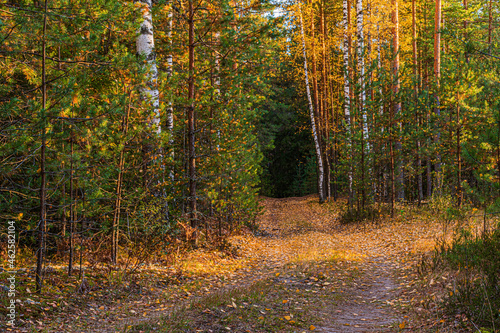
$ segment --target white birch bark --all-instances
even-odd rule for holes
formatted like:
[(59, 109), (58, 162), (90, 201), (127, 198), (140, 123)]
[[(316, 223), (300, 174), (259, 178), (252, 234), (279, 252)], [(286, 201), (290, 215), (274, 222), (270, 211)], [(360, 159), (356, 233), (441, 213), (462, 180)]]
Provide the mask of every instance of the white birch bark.
[(356, 3), (357, 25), (357, 51), (359, 71), (359, 80), (361, 92), (360, 101), (360, 111), (362, 115), (363, 125), (363, 137), (366, 144), (367, 152), (370, 152), (370, 147), (368, 133), (367, 114), (364, 106), (366, 101), (365, 82), (365, 73), (364, 54), (363, 56), (364, 48), (364, 28), (363, 26), (364, 22), (364, 18), (363, 5), (362, 0), (357, 0)]
[(316, 128), (314, 112), (313, 104), (310, 90), (309, 85), (306, 48), (305, 39), (305, 35), (303, 25), (301, 6), (299, 1), (299, 12), (301, 32), (302, 42), (304, 61), (304, 68), (306, 91), (309, 105), (311, 122), (312, 132), (315, 145), (318, 164), (318, 186), (319, 198), (320, 202), (324, 202), (325, 198), (324, 197), (323, 182), (324, 184), (324, 170), (322, 157), (320, 145), (318, 136)]
[[(380, 75), (382, 69), (381, 54), (381, 46), (382, 42), (380, 36), (380, 26), (379, 21), (380, 23), (380, 17), (378, 14), (378, 9), (377, 11), (377, 17), (378, 15), (377, 24), (377, 64), (378, 70)], [(383, 104), (382, 102), (380, 103), (379, 112), (380, 116), (384, 115), (383, 114)], [(382, 100), (383, 96), (382, 87), (380, 84), (379, 88), (379, 92), (381, 100)], [(381, 131), (383, 134), (384, 130), (384, 128), (382, 125), (381, 127)]]
[[(170, 48), (169, 54), (167, 56), (167, 78), (169, 83), (173, 75), (173, 49), (172, 51), (173, 43), (173, 39), (172, 35), (173, 29), (173, 8), (171, 5), (168, 15), (168, 31), (167, 36)], [(174, 131), (173, 102), (170, 96), (167, 107), (167, 120), (166, 127), (169, 134), (169, 139), (170, 155), (173, 161), (174, 155), (173, 143)], [(174, 173), (173, 166), (169, 172), (169, 177), (171, 181), (174, 181)], [(173, 1), (171, 1), (172, 6)]]
[[(220, 54), (218, 50), (216, 50), (215, 57), (215, 74), (214, 81), (216, 96), (216, 98), (220, 98), (221, 91), (220, 88), (221, 84), (220, 73)], [(221, 134), (219, 127), (217, 130), (217, 137), (216, 148), (218, 152), (220, 148)], [(215, 34), (215, 39), (218, 46), (220, 43), (220, 33), (218, 30)]]
[[(343, 61), (345, 70), (344, 71), (344, 95), (345, 100), (344, 107), (347, 135), (347, 146), (350, 153), (351, 150), (351, 131), (350, 98), (349, 66), (349, 45), (348, 36), (349, 32), (348, 11), (348, 0), (343, 0), (343, 24), (345, 33), (343, 43)], [(349, 197), (351, 201), (352, 193), (353, 178), (352, 175), (352, 168), (350, 165), (348, 175)], [(349, 152), (350, 160), (352, 157)]]
[(154, 49), (154, 39), (152, 17), (152, 0), (137, 0), (137, 2), (140, 6), (143, 20), (136, 41), (136, 46), (137, 54), (145, 58), (144, 66), (146, 70), (147, 83), (140, 89), (141, 96), (153, 110), (153, 116), (150, 123), (158, 136), (161, 134), (160, 117), (160, 111), (159, 92), (157, 86), (158, 72), (156, 64), (156, 59)]
[[(167, 36), (170, 48), (169, 54), (167, 56), (167, 77), (169, 82), (173, 75), (173, 56), (172, 52), (173, 42), (172, 36), (173, 26), (173, 8), (170, 8), (168, 15), (168, 31)], [(173, 103), (172, 98), (168, 101), (167, 112), (167, 122), (166, 126), (168, 131), (171, 136), (172, 141), (174, 124), (173, 113)]]

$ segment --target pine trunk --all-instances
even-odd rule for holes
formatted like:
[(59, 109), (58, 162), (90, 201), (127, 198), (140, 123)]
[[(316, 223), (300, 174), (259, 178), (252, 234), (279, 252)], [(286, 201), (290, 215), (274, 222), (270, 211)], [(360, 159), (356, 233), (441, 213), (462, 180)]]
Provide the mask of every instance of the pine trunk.
[(40, 175), (41, 179), (40, 192), (40, 220), (38, 226), (38, 243), (37, 256), (36, 279), (36, 292), (41, 294), (43, 282), (43, 269), (45, 250), (46, 207), (46, 169), (45, 165), (46, 159), (45, 153), (46, 149), (46, 103), (47, 95), (46, 72), (46, 43), (47, 21), (48, 0), (45, 0), (43, 21), (42, 42), (42, 105), (41, 120), (42, 124), (40, 158)]
[[(401, 103), (398, 96), (400, 88), (399, 71), (400, 64), (399, 61), (399, 15), (398, 0), (393, 0), (394, 11), (393, 14), (393, 47), (395, 55), (394, 59), (393, 68), (394, 84), (393, 88), (394, 94), (394, 98), (398, 99), (394, 104), (394, 116), (401, 112)], [(405, 193), (404, 190), (404, 178), (401, 160), (401, 157), (399, 157), (396, 167), (397, 175), (396, 183), (397, 189), (397, 200), (400, 201), (404, 200)], [(395, 147), (401, 156), (402, 150), (402, 146), (399, 138), (395, 143)], [(399, 133), (397, 136), (399, 137)]]
[(194, 75), (195, 36), (194, 35), (194, 8), (193, 1), (189, 0), (189, 5), (188, 21), (189, 29), (188, 62), (188, 71), (189, 75), (188, 82), (188, 100), (189, 104), (188, 111), (188, 158), (189, 180), (189, 209), (191, 224), (192, 228), (197, 226), (197, 208), (196, 187), (197, 183), (196, 178), (195, 131), (195, 98)]
[[(438, 119), (440, 116), (440, 99), (439, 95), (440, 79), (441, 55), (441, 0), (435, 0), (435, 19), (434, 42), (434, 72), (436, 85), (435, 98), (435, 105), (434, 112)], [(439, 191), (441, 186), (440, 182), (441, 164), (441, 158), (439, 152), (435, 155), (437, 155), (437, 161), (435, 165), (436, 180), (436, 184), (435, 188)], [(440, 134), (440, 129), (438, 129), (435, 138), (436, 149), (439, 150)]]

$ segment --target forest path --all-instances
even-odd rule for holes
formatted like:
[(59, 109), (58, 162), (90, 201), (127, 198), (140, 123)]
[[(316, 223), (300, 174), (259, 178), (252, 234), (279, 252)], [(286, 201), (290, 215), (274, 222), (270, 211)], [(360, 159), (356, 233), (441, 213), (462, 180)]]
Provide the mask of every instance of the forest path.
[[(388, 232), (381, 227), (371, 225), (342, 227), (339, 223), (340, 205), (332, 204), (319, 206), (313, 196), (303, 198), (265, 199), (266, 210), (259, 222), (259, 227), (267, 234), (276, 237), (285, 243), (298, 241), (301, 245), (298, 249), (292, 245), (287, 257), (292, 262), (306, 262), (313, 267), (320, 268), (323, 279), (332, 281), (332, 288), (321, 296), (327, 299), (327, 306), (318, 311), (316, 316), (318, 324), (309, 328), (321, 332), (374, 332), (393, 331), (406, 326), (405, 317), (401, 310), (401, 297), (400, 284), (404, 285), (400, 278), (406, 275), (397, 254), (401, 243), (401, 234)], [(330, 263), (325, 269), (325, 261)]]
[(402, 219), (375, 224), (352, 225), (344, 226), (339, 223), (339, 213), (346, 203), (338, 202), (319, 205), (315, 196), (279, 199), (263, 198), (264, 212), (257, 221), (259, 228), (255, 235), (241, 235), (230, 238), (231, 243), (240, 249), (240, 255), (250, 258), (251, 265), (237, 271), (216, 291), (212, 290), (208, 295), (193, 298), (188, 306), (171, 312), (161, 320), (144, 319), (143, 324), (134, 323), (132, 332), (304, 332), (396, 332), (406, 328), (412, 330), (411, 322), (406, 314), (411, 306), (411, 299), (416, 278), (414, 262), (416, 255), (431, 248), (436, 238), (436, 229), (407, 216)]
[(342, 225), (339, 217), (346, 204), (342, 201), (319, 204), (316, 196), (280, 199), (262, 198), (263, 213), (257, 220), (258, 229), (253, 233), (248, 231), (229, 238), (230, 247), (225, 253), (203, 249), (189, 252), (177, 258), (174, 264), (158, 264), (145, 267), (135, 277), (111, 286), (94, 286), (90, 292), (66, 306), (64, 320), (57, 319), (48, 323), (47, 332), (255, 332), (389, 332), (405, 329), (416, 333), (410, 310), (415, 307), (414, 296), (418, 299), (416, 290), (418, 282), (415, 270), (415, 262), (420, 254), (433, 248), (440, 231), (440, 224), (422, 220), (420, 216), (413, 216), (407, 210), (395, 219), (386, 219), (373, 223)]

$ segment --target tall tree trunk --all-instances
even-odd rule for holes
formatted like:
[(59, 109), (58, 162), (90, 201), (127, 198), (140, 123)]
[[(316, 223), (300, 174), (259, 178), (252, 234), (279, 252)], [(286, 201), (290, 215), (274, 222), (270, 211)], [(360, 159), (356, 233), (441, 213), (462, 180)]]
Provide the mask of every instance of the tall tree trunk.
[(139, 89), (142, 101), (146, 104), (148, 113), (147, 124), (152, 131), (145, 133), (145, 142), (143, 146), (143, 171), (144, 187), (149, 190), (154, 183), (155, 178), (159, 184), (160, 180), (157, 176), (156, 168), (151, 168), (151, 161), (154, 161), (159, 170), (162, 165), (162, 151), (150, 143), (153, 136), (155, 140), (159, 139), (161, 132), (159, 92), (157, 86), (158, 73), (156, 63), (156, 56), (154, 48), (154, 37), (152, 15), (152, 0), (136, 0), (141, 5), (140, 9), (142, 21), (136, 40), (136, 47), (137, 55), (145, 60), (142, 64), (145, 74), (145, 82)]
[[(439, 123), (440, 113), (440, 99), (439, 95), (440, 81), (441, 53), (441, 0), (435, 0), (435, 19), (434, 42), (434, 72), (436, 85), (435, 98), (435, 105), (434, 112), (437, 117), (436, 123)], [(436, 187), (440, 192), (441, 184), (441, 157), (439, 153), (440, 129), (438, 128), (436, 133), (435, 138), (436, 149), (438, 150), (437, 157), (437, 161), (435, 165), (436, 181)]]
[[(315, 39), (315, 24), (314, 5), (311, 1), (311, 42), (311, 75), (313, 87), (313, 108), (315, 112), (316, 119), (315, 120), (320, 152), (323, 156), (323, 140), (322, 134), (323, 132), (322, 119), (322, 115), (323, 111), (319, 99), (320, 92), (319, 92), (317, 75), (317, 65)], [(318, 165), (318, 173), (322, 173), (324, 176), (324, 170), (320, 172), (319, 169), (319, 163)], [(325, 197), (325, 193), (320, 193), (320, 197)], [(324, 183), (321, 189), (324, 192)], [(324, 159), (322, 156), (322, 160), (324, 161)], [(323, 177), (323, 183), (325, 178)]]
[(72, 127), (71, 136), (71, 151), (70, 174), (70, 232), (69, 249), (68, 272), (68, 276), (72, 275), (74, 256), (74, 235), (76, 219), (75, 216), (75, 204), (74, 199), (75, 201), (74, 188), (74, 146), (73, 129)]
[[(468, 30), (468, 21), (466, 18), (463, 23), (464, 29), (464, 35), (463, 37), (466, 42), (468, 38), (467, 28)], [(463, 6), (466, 13), (468, 10), (468, 2), (467, 0), (463, 0)], [(467, 63), (469, 63), (469, 57), (467, 49), (467, 47), (464, 52), (465, 52), (465, 58)], [(465, 14), (468, 15), (468, 13)], [(490, 12), (491, 14), (491, 11)]]
[(365, 85), (365, 73), (364, 50), (364, 17), (363, 0), (357, 0), (356, 3), (357, 36), (357, 51), (359, 74), (360, 95), (358, 100), (359, 102), (359, 109), (362, 119), (362, 127), (363, 135), (362, 139), (361, 164), (361, 182), (362, 206), (365, 207), (366, 195), (366, 187), (365, 180), (366, 172), (365, 168), (366, 166), (365, 159), (370, 150), (367, 114), (364, 106), (366, 98)]
[(36, 292), (41, 294), (43, 282), (43, 269), (45, 250), (45, 239), (46, 217), (46, 169), (45, 165), (46, 159), (45, 153), (46, 149), (46, 102), (47, 96), (46, 73), (46, 43), (47, 21), (48, 0), (45, 0), (44, 9), (42, 39), (42, 103), (41, 120), (42, 126), (41, 136), (40, 175), (41, 179), (40, 192), (40, 220), (38, 226), (38, 245), (37, 256), (36, 279)]
[[(173, 75), (173, 34), (173, 1), (171, 1), (171, 7), (168, 14), (168, 31), (167, 36), (170, 49), (167, 58), (167, 78), (170, 83)], [(173, 161), (174, 157), (175, 152), (173, 148), (174, 138), (174, 125), (173, 102), (173, 98), (171, 97), (168, 102), (167, 107), (167, 115), (166, 128), (169, 134), (169, 143), (170, 155)], [(171, 181), (174, 181), (174, 171), (173, 166), (169, 171), (169, 177)]]
[[(393, 0), (393, 28), (393, 47), (395, 54), (393, 65), (394, 84), (393, 89), (394, 93), (394, 97), (398, 99), (398, 101), (394, 103), (394, 115), (397, 115), (401, 110), (401, 103), (398, 96), (400, 88), (399, 71), (400, 64), (399, 63), (399, 15), (398, 0)], [(397, 163), (397, 177), (396, 181), (397, 191), (397, 200), (400, 201), (404, 200), (405, 193), (404, 188), (404, 177), (402, 165), (400, 156)], [(398, 133), (398, 140), (396, 140), (395, 145), (396, 149), (401, 156), (402, 151), (402, 147), (400, 139)], [(401, 125), (399, 123), (399, 128)]]
[(351, 45), (349, 28), (350, 24), (350, 5), (349, 0), (343, 0), (343, 26), (345, 33), (343, 43), (343, 54), (344, 76), (344, 110), (346, 123), (347, 137), (347, 149), (349, 153), (348, 190), (349, 192), (348, 197), (349, 205), (349, 209), (352, 210), (354, 197), (353, 194), (353, 161), (352, 146), (351, 119), (350, 108), (351, 110), (351, 101), (350, 72), (349, 67), (350, 49)]
[(188, 155), (189, 163), (188, 161), (189, 177), (189, 207), (191, 224), (192, 228), (197, 226), (197, 207), (196, 188), (197, 184), (196, 175), (196, 162), (195, 139), (195, 98), (194, 75), (195, 38), (194, 25), (194, 9), (193, 0), (189, 0), (188, 19), (189, 30), (188, 61), (188, 71), (189, 75), (188, 82), (188, 100), (189, 104), (188, 111)]
[(326, 62), (327, 62), (326, 40), (327, 36), (326, 22), (325, 18), (324, 3), (321, 4), (320, 19), (320, 28), (322, 52), (322, 70), (322, 89), (323, 131), (324, 140), (323, 149), (325, 165), (325, 181), (326, 199), (331, 198), (331, 174), (330, 157), (331, 153), (330, 144), (330, 133), (329, 124), (330, 126), (328, 107), (328, 75)]
[[(415, 104), (416, 122), (417, 126), (421, 125), (420, 124), (420, 119), (418, 111), (419, 110), (418, 103), (418, 99), (420, 82), (420, 78), (418, 74), (418, 59), (417, 40), (416, 17), (416, 0), (412, 0), (412, 38), (413, 60), (413, 71), (415, 83), (414, 92), (415, 96), (414, 100)], [(421, 143), (419, 138), (417, 138), (416, 146), (417, 172), (418, 201), (419, 205), (423, 199), (423, 193), (422, 170), (422, 162), (420, 152)]]
[(492, 4), (492, 0), (490, 0), (489, 3), (489, 10), (488, 29), (488, 38), (489, 52), (491, 52), (492, 42)]
[(320, 203), (325, 201), (323, 185), (324, 185), (324, 171), (321, 150), (319, 141), (318, 136), (318, 132), (316, 126), (314, 108), (310, 90), (309, 85), (306, 48), (305, 37), (301, 7), (300, 1), (299, 3), (299, 12), (301, 31), (302, 42), (304, 61), (304, 70), (306, 90), (309, 105), (311, 121), (311, 125), (313, 137), (315, 144), (318, 166), (318, 185), (319, 199)]
[(362, 115), (363, 123), (363, 138), (365, 141), (367, 153), (370, 151), (368, 126), (367, 117), (366, 111), (364, 106), (366, 98), (365, 83), (365, 72), (364, 49), (364, 15), (363, 4), (362, 0), (357, 0), (356, 6), (357, 8), (356, 12), (357, 18), (357, 39), (358, 37), (357, 51), (359, 71), (360, 99), (359, 108)]
[[(112, 253), (111, 257), (113, 264), (116, 264), (118, 260), (119, 242), (119, 227), (121, 211), (121, 204), (122, 200), (121, 198), (123, 178), (125, 157), (125, 150), (126, 142), (124, 142), (120, 152), (118, 171), (117, 184), (115, 192), (116, 197), (115, 200), (115, 206), (113, 218), (112, 229)], [(127, 107), (126, 115), (124, 115), (122, 123), (122, 133), (125, 140), (128, 130), (129, 120), (131, 105), (131, 91), (129, 94), (129, 103)]]
[(154, 49), (154, 38), (152, 16), (152, 0), (138, 0), (142, 5), (142, 22), (139, 33), (136, 40), (136, 49), (138, 55), (144, 57), (146, 61), (144, 65), (146, 70), (147, 79), (146, 84), (142, 86), (140, 90), (142, 99), (145, 100), (153, 112), (153, 116), (150, 121), (150, 125), (154, 130), (157, 136), (159, 136), (161, 132), (160, 115), (160, 109), (159, 92), (157, 86), (158, 73), (156, 63), (156, 57)]
[(456, 120), (457, 124), (456, 131), (456, 150), (457, 172), (457, 206), (460, 208), (462, 204), (462, 192), (461, 181), (462, 183), (461, 174), (462, 169), (461, 154), (461, 131), (460, 112), (459, 97), (457, 91), (457, 109)]

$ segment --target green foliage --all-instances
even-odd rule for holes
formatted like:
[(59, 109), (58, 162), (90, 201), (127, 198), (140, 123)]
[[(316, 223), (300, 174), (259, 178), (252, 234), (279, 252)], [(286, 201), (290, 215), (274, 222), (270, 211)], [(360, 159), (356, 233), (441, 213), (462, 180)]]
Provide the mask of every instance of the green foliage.
[[(178, 223), (186, 220), (187, 185), (189, 178), (187, 173), (186, 86), (189, 76), (187, 69), (187, 29), (185, 8), (173, 8), (168, 1), (155, 2), (153, 8), (156, 60), (160, 98), (161, 135), (150, 124), (155, 112), (141, 96), (141, 88), (148, 79), (148, 68), (136, 53), (136, 37), (143, 19), (136, 2), (53, 0), (49, 5), (46, 36), (42, 35), (44, 12), (37, 2), (18, 1), (7, 16), (1, 13), (0, 38), (2, 42), (0, 58), (0, 219), (18, 221), (21, 244), (35, 249), (40, 215), (41, 158), (40, 151), (42, 129), (46, 132), (47, 151), (45, 161), (48, 254), (57, 248), (59, 256), (67, 257), (68, 248), (78, 242), (85, 244), (79, 252), (90, 256), (96, 245), (101, 252), (99, 260), (109, 256), (113, 231), (118, 232), (118, 245), (127, 258), (157, 252), (160, 244), (184, 237)], [(271, 65), (262, 64), (262, 59), (273, 54), (273, 45), (270, 38), (277, 33), (271, 26), (273, 19), (266, 14), (271, 7), (267, 2), (252, 3), (252, 10), (237, 14), (230, 1), (213, 1), (196, 11), (195, 34), (204, 41), (195, 50), (197, 196), (199, 220), (218, 220), (224, 235), (245, 224), (251, 224), (260, 210), (257, 199), (262, 156), (256, 126), (263, 116)], [(42, 61), (41, 48), (43, 37), (46, 41), (47, 108), (42, 110), (41, 83)], [(165, 126), (169, 104), (173, 107), (174, 129), (170, 133)], [(172, 76), (167, 72), (169, 54), (174, 58)], [(169, 36), (169, 13), (173, 13), (174, 32)]]
[(453, 313), (465, 313), (476, 325), (490, 329), (496, 327), (500, 324), (500, 318), (498, 314), (500, 310), (500, 285), (499, 281), (500, 267), (500, 230), (497, 226), (492, 232), (488, 232), (480, 236), (475, 236), (468, 231), (462, 229), (449, 247), (444, 246), (440, 249), (440, 254), (451, 268), (459, 272), (457, 291), (446, 300), (447, 309)]

